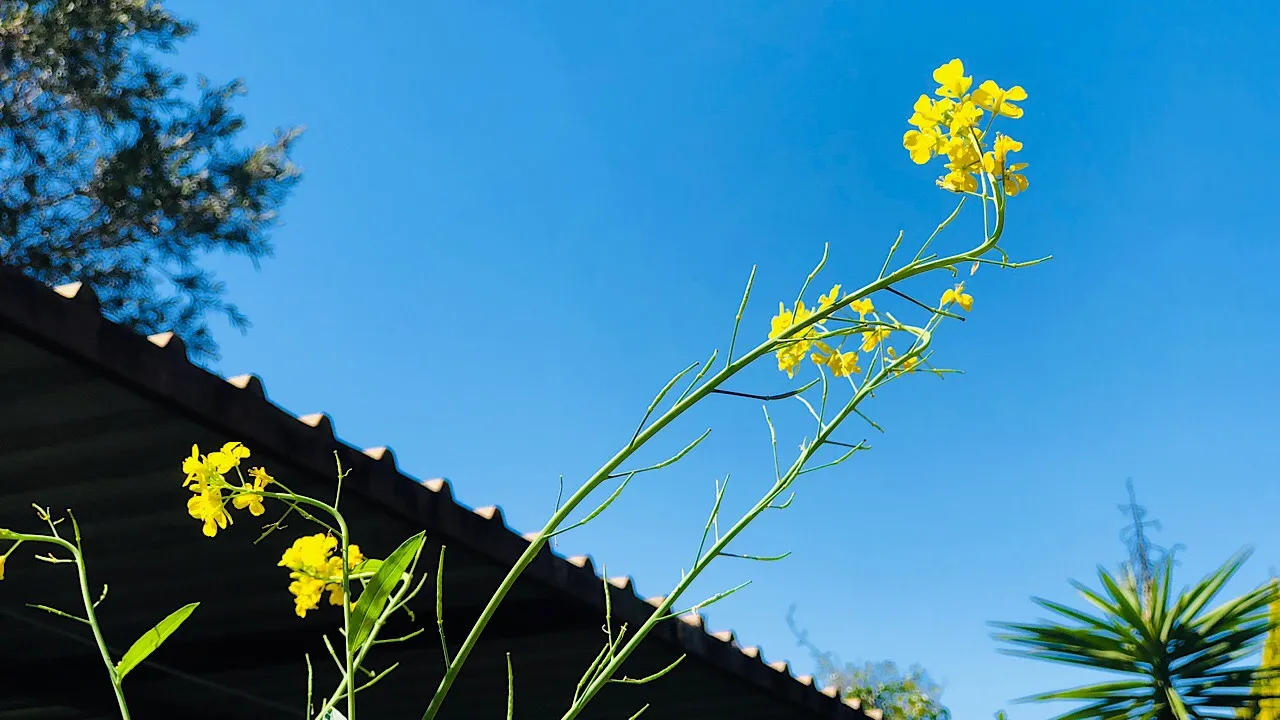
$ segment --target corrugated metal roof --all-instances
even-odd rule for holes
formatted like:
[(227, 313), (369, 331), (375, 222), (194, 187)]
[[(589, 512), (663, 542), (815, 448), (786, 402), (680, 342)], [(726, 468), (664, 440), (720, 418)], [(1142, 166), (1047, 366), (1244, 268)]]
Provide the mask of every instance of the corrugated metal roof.
[[(222, 379), (190, 362), (179, 338), (169, 333), (144, 338), (102, 318), (92, 291), (77, 284), (50, 289), (21, 276), (4, 275), (0, 286), (0, 527), (28, 527), (30, 502), (73, 506), (81, 517), (92, 575), (113, 581), (103, 620), (110, 637), (133, 637), (180, 603), (203, 598), (206, 604), (134, 682), (140, 719), (180, 711), (187, 717), (289, 717), (300, 709), (304, 682), (298, 657), (307, 649), (316, 664), (326, 657), (314, 638), (324, 620), (293, 618), (279, 573), (261, 555), (280, 551), (273, 536), (266, 549), (204, 539), (175, 505), (175, 463), (194, 440), (210, 446), (228, 439), (242, 440), (275, 471), (311, 491), (332, 483), (335, 451), (350, 474), (344, 484), (344, 507), (362, 545), (380, 554), (417, 529), (426, 529), (433, 549), (447, 544), (445, 612), (455, 643), (528, 540), (506, 526), (499, 507), (468, 508), (455, 500), (448, 480), (419, 481), (398, 469), (391, 449), (358, 450), (337, 439), (326, 414), (292, 416), (268, 400), (261, 380), (251, 375)], [(562, 557), (545, 547), (508, 598), (444, 707), (446, 717), (488, 716), (505, 701), (504, 652), (511, 651), (516, 664), (517, 712), (523, 717), (557, 717), (582, 670), (600, 648), (604, 585), (589, 557)], [(682, 652), (689, 657), (675, 673), (648, 687), (604, 692), (587, 717), (627, 716), (647, 701), (653, 717), (796, 717), (867, 720), (854, 701), (840, 701), (833, 688), (819, 689), (810, 676), (793, 676), (786, 661), (767, 662), (757, 647), (742, 647), (731, 631), (708, 631), (698, 615), (661, 624), (629, 666), (632, 676), (661, 667)], [(0, 586), (0, 694), (0, 718), (90, 718), (59, 706), (59, 667), (85, 679), (101, 671), (61, 620), (16, 606), (12, 588), (39, 586), (59, 568), (24, 568), (10, 560), (9, 580)], [(376, 717), (417, 717), (441, 672), (438, 642), (430, 640), (386, 651), (403, 665), (367, 697)], [(615, 621), (637, 626), (652, 609), (626, 576), (607, 580)], [(235, 699), (248, 702), (249, 715), (210, 711)], [(14, 709), (18, 690), (41, 700)], [(65, 607), (75, 607), (69, 588), (54, 593)], [(238, 568), (234, 589), (217, 579)], [(25, 648), (16, 662), (10, 647)], [(157, 583), (137, 582), (152, 573)]]

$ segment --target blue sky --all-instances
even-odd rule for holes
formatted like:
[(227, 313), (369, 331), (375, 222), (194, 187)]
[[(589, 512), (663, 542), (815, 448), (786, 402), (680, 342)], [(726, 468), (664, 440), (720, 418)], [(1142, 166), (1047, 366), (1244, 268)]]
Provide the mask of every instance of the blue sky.
[[(969, 323), (942, 331), (937, 358), (966, 376), (896, 383), (868, 407), (886, 434), (850, 426), (848, 440), (871, 435), (875, 449), (839, 470), (808, 477), (791, 511), (770, 515), (743, 540), (742, 552), (795, 553), (782, 564), (724, 564), (702, 588), (708, 592), (751, 578), (756, 584), (710, 611), (710, 624), (811, 672), (784, 623), (789, 605), (820, 643), (848, 659), (920, 662), (947, 686), (943, 698), (958, 718), (987, 717), (998, 708), (1034, 720), (1066, 708), (1010, 705), (1013, 698), (1082, 681), (1081, 674), (997, 655), (986, 622), (1036, 618), (1029, 595), (1071, 599), (1067, 581), (1119, 560), (1125, 477), (1135, 477), (1141, 500), (1165, 526), (1157, 541), (1187, 544), (1182, 571), (1188, 582), (1245, 544), (1259, 550), (1236, 589), (1260, 581), (1280, 559), (1273, 509), (1280, 505), (1272, 438), (1280, 421), (1271, 307), (1280, 248), (1271, 211), (1280, 151), (1267, 125), (1280, 111), (1280, 5), (1265, 3), (1032, 3), (967, 8), (948, 3), (714, 1), (622, 3), (387, 2), (359, 13), (346, 3), (171, 2), (202, 27), (176, 58), (179, 68), (250, 84), (242, 102), (251, 140), (289, 123), (309, 126), (296, 156), (306, 173), (274, 236), (278, 254), (258, 272), (236, 258), (214, 261), (255, 326), (246, 338), (224, 330), (221, 374), (260, 373), (273, 400), (296, 413), (329, 412), (340, 435), (357, 446), (392, 446), (402, 467), (420, 477), (447, 476), (468, 505), (499, 504), (517, 530), (536, 529), (555, 503), (558, 475), (581, 480), (627, 438), (651, 396), (674, 371), (724, 345), (750, 267), (761, 267), (743, 332), (759, 338), (778, 299), (792, 297), (826, 242), (832, 245), (825, 281), (859, 285), (875, 272), (898, 229), (917, 241), (949, 210), (949, 199), (900, 147), (911, 105), (938, 64), (959, 56), (976, 76), (1027, 88), (1026, 116), (1018, 124), (1032, 189), (1011, 203), (1005, 247), (1022, 259), (1053, 253), (1055, 261), (1023, 272), (980, 272), (969, 285), (977, 301)], [(713, 426), (712, 440), (676, 469), (635, 483), (605, 520), (561, 540), (560, 552), (587, 553), (655, 596), (672, 584), (692, 554), (718, 478), (732, 472), (731, 508), (742, 510), (770, 480), (768, 436), (757, 404), (718, 398), (671, 432), (672, 447)], [(788, 384), (766, 365), (744, 377), (737, 389), (772, 392)], [(803, 408), (778, 407), (783, 429), (797, 442)], [(972, 218), (949, 242), (968, 242), (977, 228)]]

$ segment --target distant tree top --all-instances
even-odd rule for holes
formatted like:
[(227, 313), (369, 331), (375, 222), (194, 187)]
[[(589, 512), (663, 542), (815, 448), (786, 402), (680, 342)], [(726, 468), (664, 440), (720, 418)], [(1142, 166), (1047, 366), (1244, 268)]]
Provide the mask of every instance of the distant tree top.
[(194, 25), (175, 18), (155, 0), (0, 0), (0, 263), (49, 284), (80, 281), (95, 289), (106, 315), (143, 333), (174, 331), (197, 356), (216, 358), (218, 347), (209, 330), (210, 315), (220, 315), (243, 332), (249, 321), (226, 297), (226, 286), (201, 264), (212, 253), (242, 254), (255, 264), (273, 252), (267, 234), (300, 174), (289, 156), (300, 129), (278, 130), (272, 142), (246, 149), (236, 143), (245, 121), (231, 110), (232, 99), (244, 91), (239, 81), (213, 86), (201, 77), (196, 97), (184, 92), (187, 78), (156, 61), (194, 31)]

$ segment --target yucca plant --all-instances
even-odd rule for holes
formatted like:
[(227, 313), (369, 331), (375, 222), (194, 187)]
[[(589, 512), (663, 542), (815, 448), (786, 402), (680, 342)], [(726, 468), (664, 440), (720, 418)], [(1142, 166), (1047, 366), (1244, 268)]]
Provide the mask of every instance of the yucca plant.
[(1117, 575), (1100, 567), (1101, 593), (1076, 582), (1071, 583), (1099, 613), (1091, 614), (1038, 597), (1034, 602), (1068, 621), (1043, 620), (1036, 624), (998, 623), (997, 640), (1007, 644), (1001, 651), (1013, 655), (1092, 668), (1123, 676), (1116, 680), (1031, 696), (1026, 701), (1077, 701), (1083, 705), (1056, 720), (1186, 720), (1233, 717), (1251, 703), (1254, 685), (1276, 674), (1246, 663), (1275, 625), (1267, 610), (1280, 594), (1274, 581), (1210, 608), (1211, 603), (1248, 558), (1249, 552), (1241, 552), (1189, 589), (1176, 594), (1172, 585), (1173, 560), (1167, 557), (1145, 583), (1129, 570)]

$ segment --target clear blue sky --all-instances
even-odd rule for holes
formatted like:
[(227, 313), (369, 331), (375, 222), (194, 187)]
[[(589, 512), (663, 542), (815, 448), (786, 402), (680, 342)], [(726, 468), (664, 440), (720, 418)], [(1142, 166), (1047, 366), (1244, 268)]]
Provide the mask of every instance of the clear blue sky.
[[(574, 482), (612, 453), (669, 374), (726, 342), (743, 283), (753, 263), (761, 268), (745, 332), (763, 334), (776, 300), (791, 296), (826, 242), (832, 245), (829, 281), (864, 282), (899, 229), (918, 239), (950, 206), (899, 145), (911, 104), (939, 63), (958, 56), (976, 73), (1029, 91), (1021, 127), (1032, 190), (1012, 204), (1005, 246), (1023, 258), (1053, 253), (1052, 264), (1019, 273), (981, 272), (970, 285), (977, 301), (970, 323), (944, 331), (938, 356), (967, 376), (896, 384), (870, 407), (887, 432), (852, 465), (808, 479), (791, 511), (767, 517), (740, 550), (795, 553), (785, 563), (724, 565), (704, 590), (755, 580), (753, 587), (710, 611), (712, 629), (732, 628), (772, 659), (789, 658), (803, 672), (813, 667), (785, 628), (789, 604), (821, 643), (847, 658), (923, 663), (942, 682), (956, 718), (984, 718), (1004, 706), (1019, 720), (1045, 718), (1060, 708), (1010, 705), (1011, 698), (1080, 681), (1080, 674), (996, 655), (986, 622), (1035, 618), (1029, 595), (1071, 599), (1067, 580), (1119, 560), (1125, 477), (1135, 477), (1141, 499), (1166, 526), (1158, 541), (1184, 543), (1188, 582), (1246, 543), (1259, 549), (1238, 591), (1280, 562), (1276, 523), (1277, 342), (1271, 332), (1279, 251), (1274, 213), (1279, 146), (1269, 125), (1280, 112), (1280, 3), (1022, 3), (964, 7), (951, 3), (721, 1), (617, 3), (385, 2), (370, 10), (347, 3), (182, 1), (171, 4), (202, 27), (177, 58), (182, 69), (249, 81), (249, 136), (263, 138), (277, 125), (308, 125), (297, 157), (307, 172), (274, 237), (279, 253), (257, 273), (241, 260), (218, 260), (235, 298), (257, 324), (246, 338), (224, 331), (221, 374), (260, 373), (272, 399), (295, 413), (330, 412), (342, 437), (359, 446), (391, 445), (403, 468), (420, 477), (449, 476), (461, 501), (474, 506), (498, 503), (517, 530), (536, 529), (555, 502), (558, 474)], [(562, 540), (561, 552), (587, 552), (652, 595), (665, 591), (692, 554), (717, 478), (732, 472), (735, 509), (770, 481), (766, 431), (756, 404), (721, 399), (673, 431), (676, 445), (713, 425), (712, 440), (675, 471), (636, 483), (606, 521)], [(766, 367), (742, 383), (766, 392), (786, 385)], [(803, 409), (778, 409), (796, 433)]]

